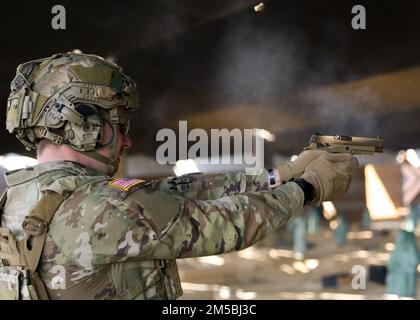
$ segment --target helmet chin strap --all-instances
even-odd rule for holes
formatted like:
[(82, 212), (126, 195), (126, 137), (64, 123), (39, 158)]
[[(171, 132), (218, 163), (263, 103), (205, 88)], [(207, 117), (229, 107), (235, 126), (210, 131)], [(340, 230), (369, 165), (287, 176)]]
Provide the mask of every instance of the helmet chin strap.
[(118, 161), (119, 151), (117, 148), (116, 135), (118, 128), (118, 124), (112, 124), (113, 135), (112, 140), (105, 145), (109, 146), (109, 156), (100, 153), (95, 150), (82, 152), (86, 155), (106, 165), (106, 175), (112, 176), (118, 171), (119, 163)]

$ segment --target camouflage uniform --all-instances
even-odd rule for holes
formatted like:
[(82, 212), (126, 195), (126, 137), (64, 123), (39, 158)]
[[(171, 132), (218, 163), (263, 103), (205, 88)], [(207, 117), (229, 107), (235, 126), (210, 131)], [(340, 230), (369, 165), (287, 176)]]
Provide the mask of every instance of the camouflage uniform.
[(41, 276), (46, 284), (51, 299), (176, 299), (182, 292), (175, 259), (219, 254), (243, 249), (254, 244), (285, 223), (303, 207), (304, 195), (299, 186), (292, 182), (284, 184), (277, 188), (267, 190), (267, 173), (263, 170), (259, 175), (247, 176), (243, 173), (230, 173), (211, 175), (198, 174), (147, 182), (139, 181), (124, 190), (116, 186), (108, 176), (77, 163), (66, 161), (45, 163), (6, 174), (6, 182), (10, 186), (1, 223), (19, 237), (24, 236), (20, 224), (41, 197), (42, 192), (50, 190), (62, 194), (71, 194), (57, 210), (49, 228), (39, 268)]

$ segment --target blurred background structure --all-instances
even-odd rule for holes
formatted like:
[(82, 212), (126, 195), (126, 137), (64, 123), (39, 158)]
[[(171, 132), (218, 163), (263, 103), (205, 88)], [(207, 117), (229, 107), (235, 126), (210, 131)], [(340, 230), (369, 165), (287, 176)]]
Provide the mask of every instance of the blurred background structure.
[[(172, 166), (160, 166), (154, 157), (157, 149), (156, 132), (163, 127), (178, 130), (178, 121), (187, 120), (189, 129), (254, 128), (265, 129), (265, 166), (271, 168), (303, 150), (313, 132), (385, 138), (385, 151), (383, 155), (359, 157), (361, 168), (355, 176), (349, 192), (341, 202), (324, 204), (323, 208), (310, 208), (260, 245), (237, 253), (179, 261), (185, 294), (183, 298), (244, 299), (380, 299), (387, 297), (419, 297), (418, 262), (419, 173), (420, 123), (420, 3), (416, 1), (332, 1), (263, 1), (240, 0), (220, 1), (171, 0), (107, 2), (97, 0), (79, 2), (64, 0), (59, 3), (66, 8), (67, 30), (52, 30), (51, 24), (53, 1), (33, 2), (24, 5), (20, 2), (9, 3), (6, 10), (1, 10), (0, 97), (5, 105), (16, 66), (22, 62), (76, 49), (101, 55), (118, 63), (138, 83), (142, 109), (134, 118), (132, 128), (133, 148), (127, 153), (121, 175), (146, 178), (157, 178), (175, 174)], [(11, 171), (19, 163), (12, 153), (34, 157), (3, 129), (0, 147), (1, 165)], [(352, 7), (357, 4), (364, 5), (367, 15), (367, 27), (364, 31), (351, 29)], [(224, 171), (226, 167), (202, 168), (202, 171)], [(5, 123), (5, 112), (1, 112), (0, 122)], [(17, 166), (31, 165), (27, 160)]]

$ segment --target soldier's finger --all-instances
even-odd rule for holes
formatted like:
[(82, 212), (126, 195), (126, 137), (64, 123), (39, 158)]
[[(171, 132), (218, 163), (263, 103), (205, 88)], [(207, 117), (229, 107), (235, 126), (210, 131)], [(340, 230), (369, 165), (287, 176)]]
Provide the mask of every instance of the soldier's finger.
[(336, 163), (335, 166), (339, 172), (343, 173), (341, 174), (349, 175), (358, 167), (359, 163), (357, 159), (358, 158), (353, 157), (350, 161), (345, 161)]
[(325, 156), (325, 158), (328, 160), (332, 162), (338, 162), (349, 161), (351, 160), (353, 156), (349, 153), (330, 153)]

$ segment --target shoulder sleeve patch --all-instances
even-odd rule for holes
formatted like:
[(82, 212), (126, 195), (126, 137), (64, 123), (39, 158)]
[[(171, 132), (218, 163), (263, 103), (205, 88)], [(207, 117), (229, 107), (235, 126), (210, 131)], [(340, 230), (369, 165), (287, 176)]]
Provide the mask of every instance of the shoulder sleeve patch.
[(140, 212), (149, 223), (159, 237), (161, 236), (163, 231), (167, 228), (171, 221), (177, 217), (181, 210), (182, 202), (178, 197), (175, 197), (166, 192), (158, 190), (151, 190), (151, 188), (141, 188), (143, 189), (131, 192), (127, 195), (127, 199), (132, 201), (140, 207)]
[(146, 184), (147, 183), (145, 180), (139, 179), (124, 178), (122, 179), (115, 179), (109, 182), (108, 185), (109, 186), (113, 188), (119, 189), (121, 190), (128, 191), (135, 186), (138, 186), (142, 184)]

